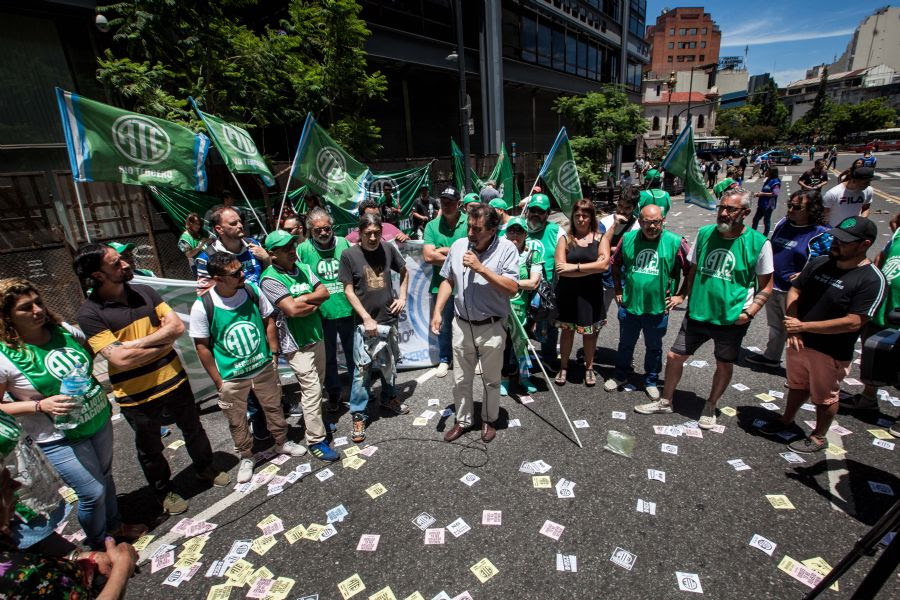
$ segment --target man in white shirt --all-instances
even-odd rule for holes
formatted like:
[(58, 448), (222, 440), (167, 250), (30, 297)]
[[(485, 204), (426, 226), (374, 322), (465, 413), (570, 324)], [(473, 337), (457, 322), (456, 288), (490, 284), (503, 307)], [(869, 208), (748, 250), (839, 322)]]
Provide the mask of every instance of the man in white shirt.
[(862, 166), (851, 170), (848, 180), (828, 190), (823, 197), (823, 205), (825, 209), (825, 219), (831, 227), (835, 227), (847, 218), (857, 216), (868, 217), (870, 207), (872, 203), (874, 192), (870, 184), (874, 174), (874, 168)]

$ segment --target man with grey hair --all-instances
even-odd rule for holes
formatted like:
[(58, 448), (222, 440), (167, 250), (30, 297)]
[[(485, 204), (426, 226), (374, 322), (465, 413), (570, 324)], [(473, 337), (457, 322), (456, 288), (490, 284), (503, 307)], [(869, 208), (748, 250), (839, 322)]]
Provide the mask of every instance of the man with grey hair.
[(713, 339), (716, 364), (711, 390), (699, 421), (699, 428), (710, 429), (716, 425), (716, 403), (730, 383), (735, 362), (751, 320), (764, 306), (772, 291), (774, 269), (771, 244), (762, 234), (746, 226), (743, 221), (750, 214), (750, 193), (742, 188), (733, 188), (725, 191), (717, 208), (717, 223), (700, 228), (688, 258), (690, 264), (683, 296), (691, 299), (675, 342), (667, 355), (664, 392), (660, 400), (634, 407), (640, 414), (671, 413), (673, 397), (687, 358), (708, 340)]
[(351, 246), (345, 238), (334, 234), (333, 218), (325, 209), (316, 207), (305, 216), (309, 237), (297, 247), (297, 256), (300, 263), (308, 266), (330, 293), (328, 299), (319, 306), (319, 312), (322, 322), (325, 351), (325, 387), (327, 395), (326, 411), (337, 412), (340, 408), (342, 385), (338, 374), (337, 355), (337, 340), (340, 339), (348, 372), (352, 374), (354, 369), (353, 354), (353, 310), (344, 292), (344, 287), (338, 277), (342, 253)]

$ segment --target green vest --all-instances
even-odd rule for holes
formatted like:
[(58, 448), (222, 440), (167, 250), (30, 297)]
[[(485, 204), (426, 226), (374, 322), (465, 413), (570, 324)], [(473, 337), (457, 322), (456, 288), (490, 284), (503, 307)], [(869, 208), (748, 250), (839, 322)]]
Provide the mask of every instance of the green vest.
[(734, 239), (726, 239), (719, 235), (714, 224), (700, 228), (698, 233), (695, 252), (696, 268), (687, 314), (693, 319), (719, 325), (731, 325), (738, 319), (747, 299), (747, 291), (757, 285), (756, 265), (760, 251), (767, 238), (753, 228), (745, 227), (741, 235)]
[(661, 207), (662, 216), (665, 218), (671, 206), (670, 196), (668, 192), (653, 188), (655, 189), (642, 190), (640, 193), (639, 202), (634, 214), (638, 217), (641, 210), (648, 205), (655, 205)]
[[(14, 349), (0, 342), (0, 350), (28, 380), (37, 392), (45, 398), (59, 394), (62, 379), (78, 365), (85, 365), (90, 374), (93, 367), (91, 356), (68, 331), (58, 325), (51, 329), (51, 338), (49, 342), (41, 346), (25, 344), (23, 349)], [(94, 436), (109, 421), (111, 414), (110, 405), (106, 395), (96, 378), (91, 375), (89, 388), (81, 407), (78, 426), (62, 431), (67, 439), (74, 442)]]
[(526, 248), (536, 251), (532, 261), (538, 263), (543, 262), (545, 276), (548, 282), (552, 282), (555, 276), (555, 253), (559, 229), (559, 224), (548, 222), (542, 232), (534, 233), (528, 232), (526, 238)]
[[(216, 365), (223, 380), (243, 379), (254, 376), (272, 361), (272, 354), (267, 341), (262, 316), (259, 309), (247, 293), (246, 301), (233, 311), (214, 307), (209, 329), (209, 338), (212, 343), (212, 350)], [(248, 282), (247, 285), (253, 287), (257, 294), (261, 293), (255, 285)]]
[[(426, 225), (423, 237), (424, 244), (430, 244), (435, 246), (435, 248), (450, 247), (456, 240), (466, 237), (468, 224), (466, 213), (461, 210), (458, 216), (457, 222), (452, 229), (446, 225), (444, 218), (441, 216), (430, 221)], [(431, 293), (436, 294), (442, 280), (440, 273), (441, 267), (437, 265), (432, 265)]]
[[(515, 295), (510, 298), (511, 309), (516, 313), (521, 323), (525, 323), (527, 316), (527, 308), (532, 296), (532, 292), (527, 290), (519, 289)], [(519, 255), (519, 280), (524, 281), (530, 279), (530, 274), (531, 266), (538, 264), (534, 258), (534, 252), (526, 248)]]
[(186, 231), (180, 235), (179, 241), (184, 241), (188, 244), (191, 249), (195, 249), (203, 239), (202, 236), (200, 239), (196, 239)]
[[(270, 265), (261, 275), (261, 280), (267, 278), (279, 282), (287, 288), (292, 298), (313, 292), (312, 279), (312, 272), (310, 266), (303, 264), (298, 264), (297, 273), (293, 275), (279, 271), (274, 265)], [(316, 311), (305, 316), (295, 317), (285, 317), (285, 321), (290, 332), (298, 346), (302, 348), (323, 339), (323, 329), (319, 312)]]
[(659, 315), (666, 311), (667, 293), (676, 256), (681, 243), (681, 237), (669, 230), (663, 230), (659, 238), (652, 240), (646, 239), (640, 230), (629, 231), (623, 236), (621, 250), (623, 257), (624, 283), (623, 290), (623, 304), (627, 311), (635, 315)]
[(353, 310), (344, 292), (344, 285), (338, 278), (341, 255), (350, 245), (345, 238), (336, 235), (334, 248), (327, 250), (319, 250), (309, 238), (297, 247), (297, 253), (300, 263), (304, 264), (311, 268), (329, 292), (330, 296), (319, 308), (322, 319), (338, 319), (347, 317), (353, 314)]
[(888, 327), (886, 320), (887, 316), (892, 310), (900, 305), (900, 228), (893, 235), (890, 247), (884, 258), (881, 270), (886, 280), (887, 286), (884, 299), (873, 319), (876, 325), (882, 328)]

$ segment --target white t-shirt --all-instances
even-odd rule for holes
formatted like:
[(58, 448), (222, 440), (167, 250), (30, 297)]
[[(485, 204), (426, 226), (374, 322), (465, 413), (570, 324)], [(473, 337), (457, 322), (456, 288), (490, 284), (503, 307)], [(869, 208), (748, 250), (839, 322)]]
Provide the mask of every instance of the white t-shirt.
[[(4, 355), (0, 353), (0, 384), (5, 385), (8, 395), (3, 397), (3, 402), (9, 402), (10, 395), (13, 401), (37, 401), (45, 398), (32, 385), (26, 376)], [(66, 438), (64, 434), (54, 427), (52, 416), (45, 413), (32, 413), (16, 415), (16, 419), (22, 426), (25, 433), (38, 443), (47, 443)], [(86, 337), (80, 329), (67, 323), (62, 323), (62, 327), (66, 329), (81, 345), (87, 347)]]
[(827, 191), (823, 197), (823, 205), (826, 209), (830, 209), (829, 218), (829, 225), (834, 227), (840, 224), (844, 219), (859, 215), (865, 205), (871, 205), (873, 198), (873, 190), (871, 186), (861, 190), (847, 190), (846, 184), (841, 183)]
[[(190, 316), (190, 338), (209, 338), (209, 322), (202, 301), (198, 298), (192, 306)], [(215, 308), (232, 311), (241, 306), (247, 299), (247, 292), (240, 288), (233, 296), (225, 298), (218, 295), (213, 287), (208, 292)], [(264, 318), (270, 316), (273, 311), (272, 305), (263, 293), (259, 292), (258, 308)]]
[[(774, 264), (772, 247), (770, 241), (766, 240), (761, 248), (760, 253), (756, 262), (755, 271), (757, 275), (765, 275), (774, 273)], [(751, 305), (755, 295), (755, 290), (753, 286), (747, 289), (747, 299), (742, 309), (747, 309)], [(688, 256), (688, 261), (692, 264), (696, 264), (696, 244), (692, 244)]]

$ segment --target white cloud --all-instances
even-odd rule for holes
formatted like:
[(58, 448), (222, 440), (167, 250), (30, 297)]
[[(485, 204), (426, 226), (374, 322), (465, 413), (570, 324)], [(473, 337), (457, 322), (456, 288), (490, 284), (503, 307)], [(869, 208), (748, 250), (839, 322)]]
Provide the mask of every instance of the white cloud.
[(794, 69), (788, 69), (776, 71), (770, 73), (778, 86), (783, 87), (792, 82), (804, 79), (806, 78), (806, 68), (796, 68)]
[(849, 35), (855, 32), (853, 28), (825, 31), (812, 31), (784, 33), (775, 33), (767, 35), (752, 35), (752, 31), (766, 31), (771, 29), (756, 26), (751, 28), (746, 27), (727, 32), (723, 32), (722, 47), (738, 47), (787, 42), (795, 42), (816, 39), (821, 39)]

